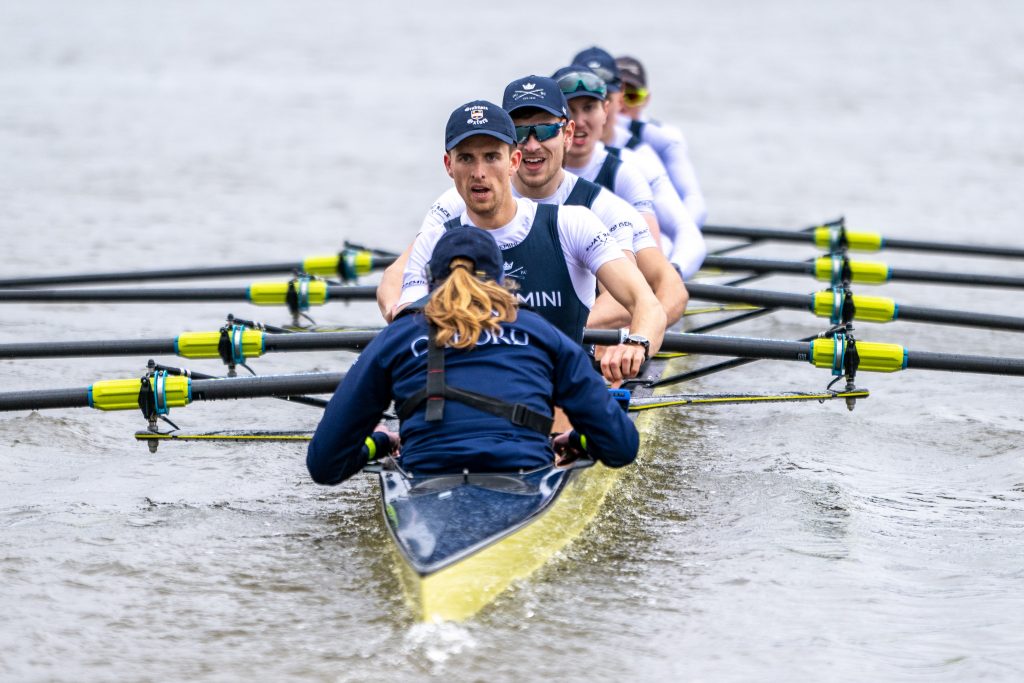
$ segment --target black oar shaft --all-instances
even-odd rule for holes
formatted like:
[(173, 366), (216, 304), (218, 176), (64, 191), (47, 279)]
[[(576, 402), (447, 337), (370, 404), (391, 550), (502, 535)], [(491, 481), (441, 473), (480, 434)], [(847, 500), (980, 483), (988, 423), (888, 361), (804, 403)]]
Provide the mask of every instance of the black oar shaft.
[(70, 388), (68, 389), (55, 389), (0, 393), (0, 411), (33, 410), (63, 408), (89, 407), (89, 388)]
[[(901, 268), (889, 268), (889, 279), (893, 281), (924, 282), (927, 283), (1019, 289), (1024, 288), (1024, 277), (994, 275), (977, 273), (952, 273)], [(728, 271), (750, 271), (758, 273), (781, 273), (815, 275), (815, 264), (810, 262), (747, 258), (709, 255), (704, 262), (704, 267), (717, 268)]]
[[(882, 245), (884, 250), (900, 250), (975, 256), (1017, 258), (1024, 258), (1024, 249), (1011, 247), (950, 243), (931, 241), (903, 239), (884, 237)], [(704, 225), (702, 231), (705, 235), (719, 237), (732, 237), (757, 241), (764, 240), (812, 244), (816, 241), (814, 232), (805, 230), (801, 231), (776, 228), (711, 225)]]
[[(245, 287), (209, 288), (146, 288), (76, 289), (72, 290), (58, 289), (0, 289), (0, 303), (48, 302), (53, 303), (84, 302), (116, 302), (127, 303), (208, 301), (231, 302), (249, 301), (250, 289)], [(346, 300), (376, 300), (376, 286), (357, 286), (329, 285), (327, 289), (329, 299)]]
[(332, 394), (344, 377), (346, 373), (310, 373), (291, 375), (272, 375), (251, 377), (223, 378), (204, 380), (196, 380), (192, 382), (192, 401), (284, 396), (300, 394)]
[[(696, 334), (666, 332), (661, 349), (667, 351), (782, 360), (807, 360), (809, 356), (809, 343), (805, 342)], [(599, 330), (585, 330), (583, 342), (587, 344), (609, 345), (618, 344), (619, 331)]]
[[(211, 379), (194, 379), (191, 384), (191, 401), (198, 401), (266, 397), (285, 397), (306, 394), (332, 394), (344, 377), (344, 373), (308, 373), (303, 374)], [(73, 388), (0, 393), (0, 411), (90, 407), (90, 387)]]
[[(142, 339), (138, 340), (113, 340), (50, 342), (31, 342), (0, 344), (0, 359), (52, 358), (179, 354), (176, 339)], [(264, 352), (293, 352), (342, 349), (361, 349), (373, 340), (379, 332), (372, 330), (361, 331), (293, 334), (264, 334)]]
[(174, 339), (142, 339), (140, 340), (116, 340), (49, 342), (33, 342), (0, 344), (0, 359), (29, 358), (59, 358), (91, 356), (154, 355), (175, 353)]
[[(275, 263), (160, 269), (154, 270), (31, 276), (0, 279), (0, 287), (50, 286), (169, 280), (255, 276), (260, 275), (285, 274), (302, 271), (304, 267), (303, 262), (283, 262)], [(389, 254), (380, 253), (373, 256), (372, 269), (380, 269), (391, 265), (397, 257)]]
[[(725, 303), (744, 303), (775, 308), (785, 308), (797, 310), (813, 310), (813, 297), (808, 295), (697, 283), (688, 283), (687, 288), (693, 298)], [(896, 310), (896, 320), (1015, 331), (1024, 331), (1024, 317), (950, 310), (899, 304)]]
[(907, 368), (961, 372), (1020, 376), (1024, 375), (1024, 359), (991, 357), (907, 350)]
[(202, 277), (226, 277), (290, 273), (300, 268), (301, 264), (291, 262), (287, 263), (258, 264), (193, 268), (160, 269), (145, 271), (131, 271), (23, 277), (0, 279), (0, 287), (112, 283), (149, 280), (164, 280), (187, 279)]
[(1019, 248), (978, 245), (945, 243), (902, 239), (884, 238), (884, 249), (893, 249), (977, 256), (1017, 258), (1024, 258), (1024, 249)]
[(272, 335), (265, 335), (265, 350), (269, 352), (278, 351), (303, 351), (345, 349), (359, 349), (364, 347), (368, 344), (378, 335), (379, 331), (372, 330), (358, 331)]

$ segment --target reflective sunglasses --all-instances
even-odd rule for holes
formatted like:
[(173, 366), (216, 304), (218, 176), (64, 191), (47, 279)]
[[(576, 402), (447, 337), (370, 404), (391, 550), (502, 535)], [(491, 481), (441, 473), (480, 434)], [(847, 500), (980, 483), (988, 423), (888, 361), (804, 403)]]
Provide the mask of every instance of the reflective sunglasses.
[(556, 136), (565, 125), (564, 120), (563, 122), (515, 126), (516, 139), (518, 144), (525, 144), (531, 135), (535, 136), (538, 142), (543, 142)]
[(582, 91), (600, 98), (605, 99), (607, 92), (607, 87), (604, 81), (600, 77), (593, 73), (584, 71), (573, 71), (560, 77), (557, 82), (563, 94), (568, 95)]
[(645, 88), (626, 88), (623, 92), (623, 98), (626, 104), (633, 106), (638, 106), (643, 104), (647, 99), (649, 95), (649, 91)]

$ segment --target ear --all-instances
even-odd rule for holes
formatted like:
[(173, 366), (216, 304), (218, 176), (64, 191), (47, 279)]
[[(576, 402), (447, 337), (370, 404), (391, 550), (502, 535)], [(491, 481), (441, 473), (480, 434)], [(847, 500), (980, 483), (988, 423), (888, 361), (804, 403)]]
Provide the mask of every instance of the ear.
[(452, 170), (452, 165), (450, 153), (446, 152), (443, 158), (445, 169), (450, 178), (454, 178)]
[(511, 178), (517, 171), (521, 163), (522, 157), (523, 156), (522, 151), (516, 148), (511, 151), (510, 158), (510, 172), (509, 177)]
[(563, 139), (565, 151), (568, 151), (571, 147), (575, 129), (575, 121), (570, 119), (564, 128)]

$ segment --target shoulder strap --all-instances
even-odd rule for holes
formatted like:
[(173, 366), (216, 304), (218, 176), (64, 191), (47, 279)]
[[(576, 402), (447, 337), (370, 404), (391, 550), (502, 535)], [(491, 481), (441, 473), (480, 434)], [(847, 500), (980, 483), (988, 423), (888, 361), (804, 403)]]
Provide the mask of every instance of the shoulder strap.
[(428, 341), (428, 358), (427, 379), (425, 391), (427, 404), (425, 421), (431, 422), (442, 421), (444, 412), (445, 379), (444, 372), (444, 349), (438, 346), (436, 342), (437, 329), (435, 325), (430, 325)]
[(415, 393), (398, 406), (396, 412), (400, 420), (406, 420), (426, 401), (425, 421), (434, 422), (443, 420), (445, 398), (454, 400), (495, 416), (507, 419), (515, 425), (524, 427), (545, 435), (549, 435), (553, 422), (552, 417), (534, 411), (524, 404), (519, 403), (513, 404), (488, 396), (450, 386), (445, 383), (444, 360), (444, 349), (436, 345), (436, 327), (431, 325), (428, 341), (428, 371), (426, 387)]
[(590, 208), (601, 190), (601, 187), (592, 182), (582, 178), (578, 178), (574, 187), (564, 203), (566, 205), (574, 205), (583, 206)]
[(457, 216), (449, 220), (444, 223), (443, 226), (446, 231), (456, 227), (461, 227), (461, 216)]
[(626, 148), (633, 149), (640, 145), (642, 141), (642, 133), (645, 123), (644, 121), (634, 119), (630, 121), (628, 128), (631, 134), (630, 138), (625, 145)]

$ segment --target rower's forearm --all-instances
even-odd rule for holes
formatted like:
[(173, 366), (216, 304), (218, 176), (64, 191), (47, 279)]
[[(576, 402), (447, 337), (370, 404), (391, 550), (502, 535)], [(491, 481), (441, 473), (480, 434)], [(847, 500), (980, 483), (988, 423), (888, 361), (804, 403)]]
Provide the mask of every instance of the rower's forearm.
[(667, 320), (665, 311), (651, 292), (649, 295), (642, 298), (634, 307), (631, 321), (629, 325), (630, 333), (642, 335), (650, 341), (650, 354), (652, 355), (659, 350), (663, 340)]
[(587, 327), (593, 329), (612, 329), (630, 325), (631, 317), (629, 311), (615, 300), (606, 290), (598, 296), (588, 316)]
[(688, 302), (688, 293), (681, 279), (671, 266), (668, 266), (668, 273), (656, 284), (655, 295), (661, 304), (666, 316), (666, 328), (670, 327), (680, 320)]

